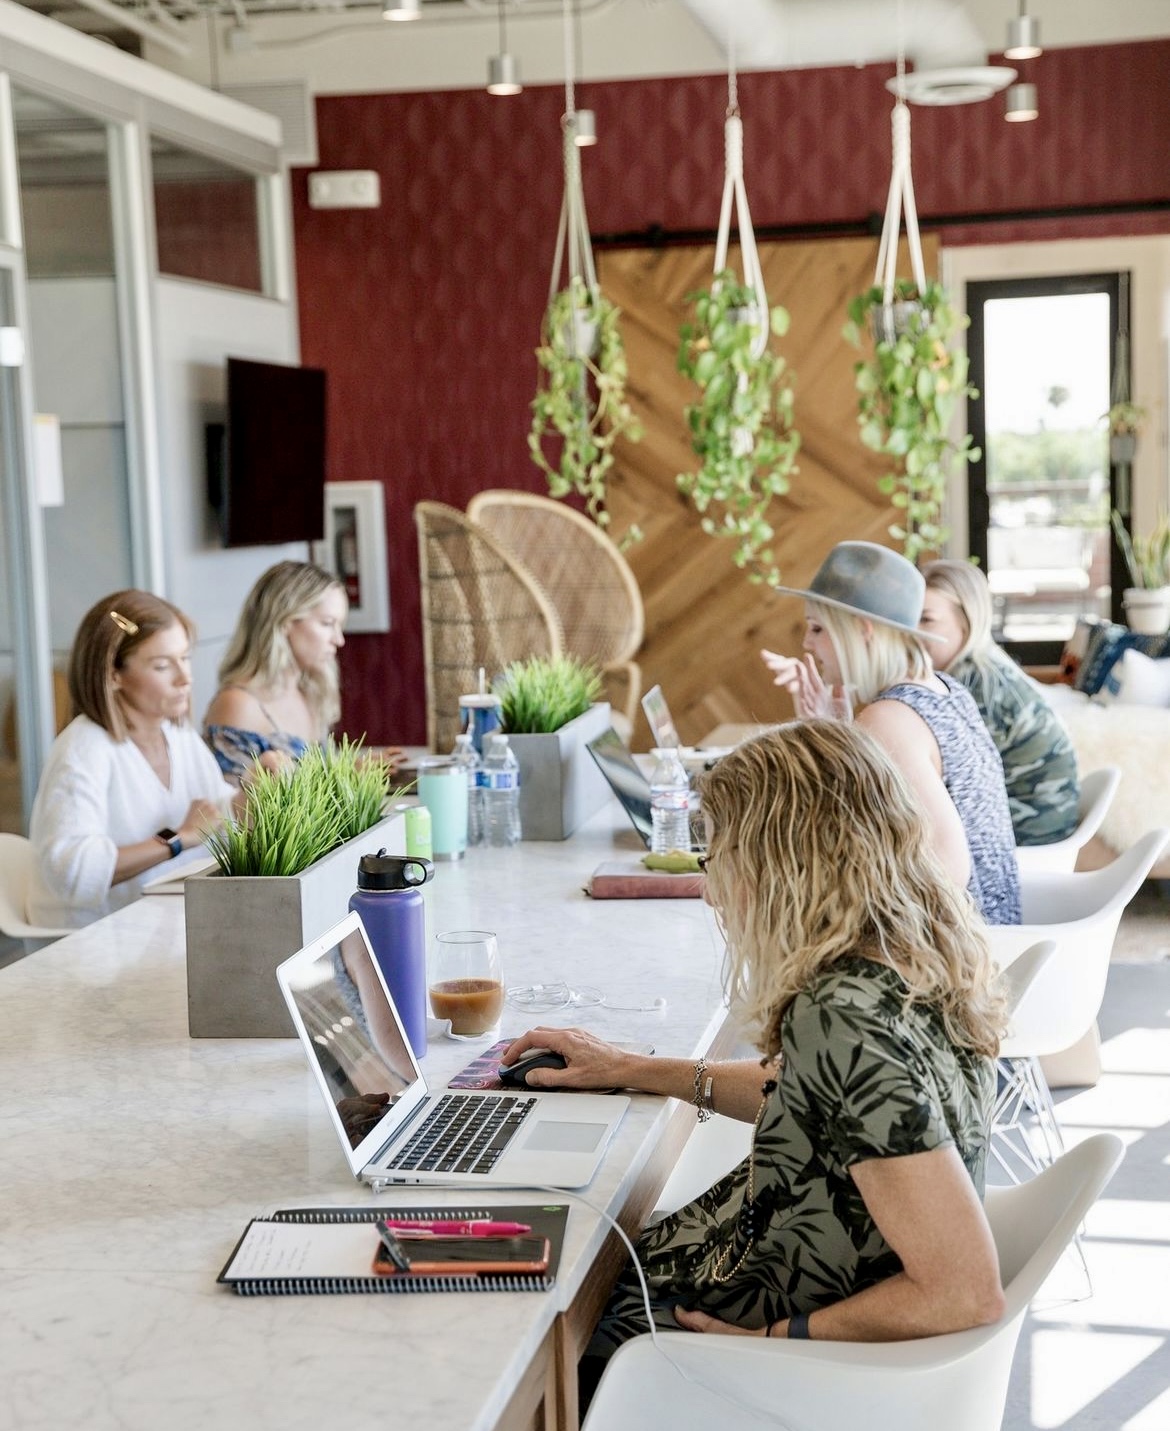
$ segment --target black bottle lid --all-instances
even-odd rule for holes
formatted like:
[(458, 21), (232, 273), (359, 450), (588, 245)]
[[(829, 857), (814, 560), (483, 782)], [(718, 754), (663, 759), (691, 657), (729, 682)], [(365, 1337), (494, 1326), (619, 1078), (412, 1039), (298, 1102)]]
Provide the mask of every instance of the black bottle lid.
[(433, 877), (434, 865), (427, 859), (412, 856), (388, 855), (384, 848), (375, 853), (361, 856), (359, 860), (357, 882), (358, 890), (389, 891), (406, 889), (422, 885)]

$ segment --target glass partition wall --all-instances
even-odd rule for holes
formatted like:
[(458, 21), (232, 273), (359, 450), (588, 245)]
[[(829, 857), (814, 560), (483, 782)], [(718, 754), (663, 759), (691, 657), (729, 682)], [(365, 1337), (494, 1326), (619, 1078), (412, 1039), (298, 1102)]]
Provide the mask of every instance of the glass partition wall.
[(0, 73), (0, 831), (25, 831), (37, 780), (53, 735), (70, 716), (64, 671), (77, 620), (97, 597), (124, 586), (144, 586), (168, 595), (175, 576), (173, 527), (201, 509), (202, 453), (175, 472), (173, 395), (159, 389), (157, 290), (160, 276), (288, 301), (292, 286), (289, 264), (273, 269), (272, 253), (288, 254), (286, 198), (278, 151), (259, 126), (237, 133), (195, 85), (160, 98), (170, 81), (146, 74), (150, 67), (93, 52), (93, 71), (57, 58), (50, 25), (45, 51)]

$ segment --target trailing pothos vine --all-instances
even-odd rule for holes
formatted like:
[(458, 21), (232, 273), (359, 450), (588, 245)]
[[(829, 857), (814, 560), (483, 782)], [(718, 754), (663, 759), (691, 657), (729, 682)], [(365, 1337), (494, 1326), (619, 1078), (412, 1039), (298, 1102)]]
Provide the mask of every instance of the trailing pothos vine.
[(727, 270), (716, 275), (710, 288), (687, 296), (694, 309), (694, 320), (681, 327), (677, 369), (697, 384), (701, 396), (685, 408), (693, 448), (701, 463), (697, 471), (679, 474), (677, 484), (702, 516), (703, 531), (736, 542), (732, 560), (755, 582), (779, 582), (770, 544), (775, 533), (768, 512), (774, 498), (788, 492), (801, 439), (793, 426), (793, 392), (785, 360), (768, 345), (763, 329), (781, 337), (788, 329), (788, 314), (781, 306), (762, 313), (756, 291)]
[(894, 306), (883, 306), (883, 289), (876, 285), (850, 302), (845, 337), (859, 348), (867, 319), (875, 334), (873, 358), (855, 364), (861, 440), (865, 446), (894, 460), (894, 467), (877, 484), (901, 515), (888, 529), (891, 536), (902, 543), (905, 556), (913, 562), (923, 552), (939, 550), (949, 531), (941, 521), (952, 464), (966, 464), (979, 457), (968, 433), (953, 440), (949, 427), (958, 399), (977, 395), (968, 382), (967, 354), (953, 350), (953, 340), (970, 321), (953, 307), (940, 283), (928, 282), (920, 295), (914, 284), (903, 279), (895, 285)]
[[(533, 419), (528, 441), (531, 458), (547, 476), (551, 497), (562, 498), (574, 492), (584, 498), (588, 514), (603, 530), (611, 523), (606, 501), (608, 476), (614, 463), (614, 447), (619, 435), (637, 442), (643, 431), (626, 396), (628, 366), (619, 326), (620, 310), (599, 291), (575, 277), (551, 299), (545, 315), (541, 345), (535, 350), (539, 369), (538, 391), (531, 405)], [(545, 453), (545, 438), (560, 439), (560, 452), (552, 462)], [(623, 547), (641, 538), (641, 532), (632, 525), (618, 543)]]

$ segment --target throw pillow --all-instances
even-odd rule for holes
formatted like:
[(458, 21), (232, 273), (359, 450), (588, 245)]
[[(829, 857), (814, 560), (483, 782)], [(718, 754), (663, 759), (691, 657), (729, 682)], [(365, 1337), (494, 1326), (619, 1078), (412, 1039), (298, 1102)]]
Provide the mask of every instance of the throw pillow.
[(1074, 631), (1062, 650), (1059, 662), (1059, 668), (1062, 681), (1069, 684), (1074, 683), (1082, 663), (1086, 656), (1091, 638), (1098, 628), (1109, 623), (1097, 616), (1082, 616), (1077, 618)]
[(1126, 649), (1112, 667), (1095, 699), (1123, 704), (1165, 708), (1170, 707), (1170, 659), (1164, 657), (1157, 660), (1134, 649)]
[(1170, 633), (1158, 635), (1140, 635), (1123, 626), (1113, 623), (1103, 623), (1090, 633), (1087, 649), (1074, 682), (1075, 688), (1091, 696), (1096, 695), (1101, 689), (1114, 665), (1126, 650), (1135, 650), (1144, 655), (1154, 658), (1170, 655)]

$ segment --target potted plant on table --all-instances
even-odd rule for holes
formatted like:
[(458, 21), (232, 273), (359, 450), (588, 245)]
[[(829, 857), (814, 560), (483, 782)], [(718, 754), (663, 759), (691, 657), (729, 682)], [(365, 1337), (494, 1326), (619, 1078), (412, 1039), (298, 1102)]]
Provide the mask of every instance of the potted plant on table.
[(359, 855), (383, 848), (405, 854), (404, 816), (382, 817), (391, 798), (386, 764), (365, 755), (359, 744), (344, 740), (326, 747), (311, 747), (296, 765), (278, 772), (257, 768), (249, 784), (242, 815), (206, 840), (218, 869), (186, 880), (184, 888), (187, 952), (189, 1030), (193, 1037), (278, 1037), (295, 1035), (275, 978), (275, 966), (342, 918), (355, 887)]
[[(539, 387), (531, 406), (532, 422), (528, 441), (531, 458), (547, 477), (551, 496), (561, 499), (573, 492), (584, 498), (587, 513), (604, 530), (611, 522), (606, 503), (607, 481), (614, 462), (614, 448), (619, 435), (637, 442), (642, 430), (627, 397), (628, 368), (619, 325), (620, 310), (597, 289), (576, 276), (552, 298), (545, 315), (541, 345), (535, 350), (539, 369)], [(623, 548), (641, 537), (641, 533), (632, 526), (617, 543)], [(551, 461), (545, 450), (546, 438), (561, 442), (559, 454)]]
[(520, 810), (522, 837), (526, 840), (563, 840), (603, 805), (609, 792), (585, 746), (610, 726), (610, 705), (596, 700), (601, 691), (601, 679), (595, 668), (573, 656), (535, 657), (510, 664), (493, 685), (500, 698), (501, 728), (506, 732), (520, 768)]
[(902, 519), (889, 527), (889, 534), (902, 543), (905, 556), (913, 562), (923, 552), (938, 550), (948, 533), (941, 520), (951, 468), (956, 463), (967, 464), (979, 456), (967, 433), (954, 441), (949, 430), (957, 399), (976, 395), (967, 382), (968, 356), (952, 349), (954, 339), (970, 321), (953, 307), (940, 283), (929, 281), (921, 291), (907, 279), (896, 283), (893, 303), (885, 304), (883, 288), (876, 285), (850, 302), (845, 337), (860, 348), (863, 325), (869, 320), (874, 333), (874, 355), (855, 364), (861, 440), (865, 446), (892, 459), (894, 468), (879, 480), (879, 490), (888, 495)]
[(1162, 634), (1170, 627), (1170, 518), (1163, 513), (1147, 537), (1132, 536), (1125, 526), (1121, 515), (1115, 508), (1111, 514), (1113, 529), (1133, 584), (1123, 592), (1123, 603), (1129, 628), (1140, 634)]
[(793, 391), (784, 358), (770, 348), (767, 334), (783, 335), (788, 329), (788, 313), (779, 305), (764, 313), (755, 289), (737, 280), (729, 269), (717, 274), (710, 288), (687, 296), (694, 307), (694, 320), (681, 327), (677, 369), (700, 388), (700, 397), (685, 408), (694, 450), (700, 461), (699, 470), (678, 475), (678, 485), (700, 513), (704, 532), (736, 541), (733, 560), (752, 582), (778, 583), (779, 575), (769, 544), (775, 532), (768, 516), (773, 498), (788, 492), (801, 439), (793, 426)]

